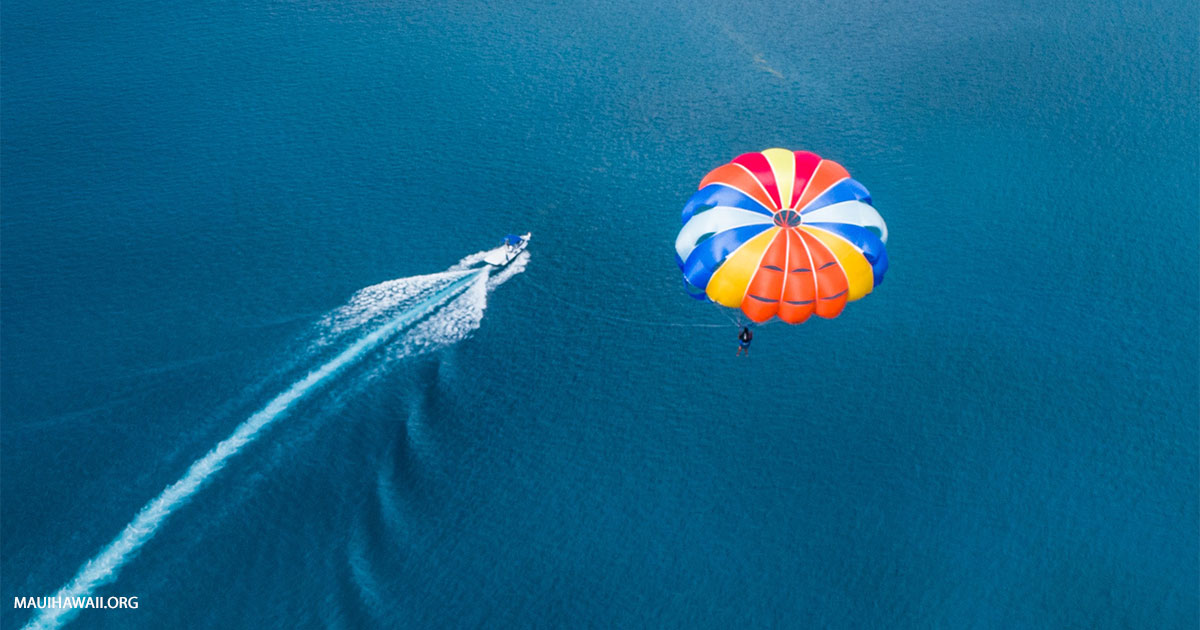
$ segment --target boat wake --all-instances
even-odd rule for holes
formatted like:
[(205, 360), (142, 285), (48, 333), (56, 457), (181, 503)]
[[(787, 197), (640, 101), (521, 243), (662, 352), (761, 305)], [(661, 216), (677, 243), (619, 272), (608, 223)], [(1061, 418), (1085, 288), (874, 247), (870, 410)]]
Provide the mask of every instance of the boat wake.
[[(344, 344), (343, 349), (285, 389), (188, 468), (185, 474), (142, 508), (119, 535), (80, 568), (75, 576), (55, 594), (62, 603), (88, 597), (98, 588), (115, 580), (121, 570), (172, 514), (187, 501), (236, 454), (276, 420), (285, 415), (296, 402), (325, 385), (344, 370), (383, 345), (383, 359), (369, 374), (378, 375), (397, 360), (441, 348), (462, 340), (480, 326), (487, 301), (487, 293), (524, 269), (529, 257), (527, 251), (492, 277), (492, 267), (470, 268), (490, 252), (484, 251), (467, 257), (445, 272), (393, 280), (361, 289), (347, 303), (317, 321), (315, 339), (310, 346), (314, 357)], [(74, 617), (78, 608), (43, 608), (25, 625), (26, 630), (59, 628)]]

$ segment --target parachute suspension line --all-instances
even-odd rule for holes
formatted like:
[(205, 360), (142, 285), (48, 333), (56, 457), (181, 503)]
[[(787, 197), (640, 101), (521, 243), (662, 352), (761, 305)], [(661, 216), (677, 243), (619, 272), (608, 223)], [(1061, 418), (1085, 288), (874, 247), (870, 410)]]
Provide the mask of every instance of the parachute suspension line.
[(753, 328), (758, 328), (773, 324), (780, 320), (777, 318), (773, 318), (765, 322), (756, 322), (748, 318), (743, 318), (741, 310), (737, 310), (731, 314), (731, 309), (727, 309), (718, 304), (713, 302), (714, 307), (738, 328), (746, 327)]
[(730, 320), (733, 325), (740, 328), (746, 325), (741, 321), (741, 317), (733, 315), (723, 307), (713, 301), (713, 305), (717, 308), (720, 313)]
[(595, 309), (590, 309), (564, 299), (552, 291), (541, 286), (535, 282), (532, 281), (525, 283), (570, 307), (579, 311), (587, 313), (594, 317), (616, 322), (650, 325), (662, 327), (693, 328), (726, 328), (727, 324), (678, 323), (674, 322), (654, 322), (641, 319), (626, 318), (601, 312)]

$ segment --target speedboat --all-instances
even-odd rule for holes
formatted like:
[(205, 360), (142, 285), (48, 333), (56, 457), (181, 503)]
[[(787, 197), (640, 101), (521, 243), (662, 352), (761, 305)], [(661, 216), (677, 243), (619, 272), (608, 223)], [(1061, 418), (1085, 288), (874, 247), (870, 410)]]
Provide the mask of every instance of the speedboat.
[(528, 232), (520, 236), (512, 234), (507, 235), (503, 241), (501, 247), (493, 250), (483, 257), (483, 261), (488, 264), (498, 267), (502, 267), (512, 262), (519, 254), (525, 250), (531, 237), (531, 233)]

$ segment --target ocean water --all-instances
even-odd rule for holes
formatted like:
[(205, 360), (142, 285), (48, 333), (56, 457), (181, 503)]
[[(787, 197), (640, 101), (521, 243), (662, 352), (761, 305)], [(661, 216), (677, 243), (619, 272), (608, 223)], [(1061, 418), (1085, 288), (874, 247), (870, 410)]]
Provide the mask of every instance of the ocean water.
[[(0, 16), (0, 626), (19, 628), (36, 616), (12, 606), (14, 597), (52, 596), (71, 581), (98, 596), (138, 596), (139, 608), (39, 618), (47, 627), (132, 628), (788, 627), (793, 628), (1195, 628), (1200, 621), (1200, 56), (1200, 12), (1194, 2), (717, 3), (713, 2), (192, 2), (6, 0)], [(774, 146), (811, 150), (842, 163), (867, 186), (891, 230), (887, 281), (835, 320), (760, 328), (750, 359), (734, 358), (736, 331), (718, 311), (683, 294), (672, 250), (681, 207), (704, 173), (738, 154)], [(534, 232), (528, 259), (505, 275), (476, 276), (458, 266), (509, 231)]]

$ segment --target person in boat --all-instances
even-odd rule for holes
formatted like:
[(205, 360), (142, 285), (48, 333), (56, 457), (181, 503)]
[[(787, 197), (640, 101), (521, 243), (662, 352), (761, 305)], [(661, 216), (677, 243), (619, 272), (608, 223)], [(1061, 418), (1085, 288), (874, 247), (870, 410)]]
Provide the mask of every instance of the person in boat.
[(506, 246), (507, 251), (511, 253), (514, 250), (521, 245), (523, 239), (519, 236), (512, 234), (506, 236), (504, 243)]
[(742, 355), (743, 349), (748, 357), (751, 342), (753, 338), (753, 334), (748, 327), (744, 326), (738, 336), (739, 343), (739, 347), (737, 351), (737, 355)]

